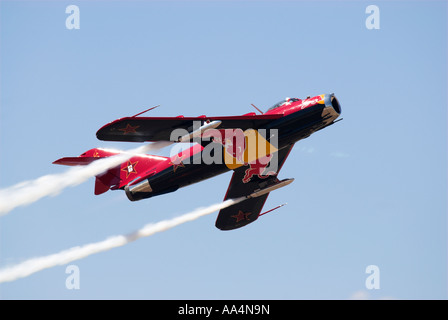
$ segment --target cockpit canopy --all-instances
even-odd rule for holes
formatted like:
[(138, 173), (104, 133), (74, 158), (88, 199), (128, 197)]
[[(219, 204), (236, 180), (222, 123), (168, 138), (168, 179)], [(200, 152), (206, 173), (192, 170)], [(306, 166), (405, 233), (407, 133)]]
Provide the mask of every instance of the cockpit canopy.
[(269, 111), (275, 109), (284, 105), (285, 104), (290, 104), (294, 102), (301, 100), (297, 98), (290, 98), (288, 97), (283, 100), (277, 103), (271, 107), (266, 111)]

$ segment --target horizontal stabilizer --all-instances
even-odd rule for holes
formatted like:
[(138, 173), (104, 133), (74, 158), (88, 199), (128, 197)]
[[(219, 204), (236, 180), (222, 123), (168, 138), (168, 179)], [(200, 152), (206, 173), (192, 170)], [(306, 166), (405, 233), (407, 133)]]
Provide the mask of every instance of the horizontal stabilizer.
[(83, 165), (87, 165), (99, 159), (116, 155), (120, 153), (119, 151), (113, 151), (105, 149), (98, 148), (94, 148), (85, 152), (77, 157), (67, 157), (61, 158), (53, 162), (53, 164), (72, 166)]
[(98, 157), (63, 157), (65, 158), (61, 158), (53, 162), (53, 164), (63, 165), (72, 166), (83, 165), (87, 165), (91, 163), (96, 160), (101, 159)]
[[(106, 171), (96, 176), (94, 193), (97, 195), (104, 193), (110, 189), (113, 190), (123, 188), (132, 181), (143, 177), (149, 173), (147, 171), (163, 162), (167, 161), (171, 158), (152, 155), (134, 155), (126, 161), (114, 167), (110, 168)], [(71, 166), (88, 165), (97, 160), (102, 159), (120, 154), (120, 151), (114, 151), (103, 149), (95, 148), (87, 151), (78, 157), (65, 157), (52, 162), (55, 164)]]

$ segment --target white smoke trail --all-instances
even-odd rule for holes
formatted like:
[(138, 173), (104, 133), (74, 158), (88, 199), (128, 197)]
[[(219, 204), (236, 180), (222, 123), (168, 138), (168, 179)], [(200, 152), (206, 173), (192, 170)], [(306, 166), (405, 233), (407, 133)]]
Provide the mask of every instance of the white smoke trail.
[(146, 153), (151, 150), (157, 150), (169, 145), (173, 142), (162, 141), (152, 143), (141, 147), (126, 151), (120, 154), (95, 161), (88, 165), (75, 167), (71, 168), (65, 172), (57, 174), (46, 175), (34, 180), (22, 182), (13, 186), (0, 190), (0, 216), (4, 215), (16, 207), (30, 204), (46, 196), (55, 195), (59, 194), (65, 188), (71, 186), (75, 186), (84, 182), (90, 178), (108, 170), (126, 161), (136, 154)]
[(229, 199), (221, 203), (215, 204), (205, 208), (200, 208), (178, 217), (168, 220), (164, 220), (153, 224), (149, 224), (138, 230), (129, 234), (114, 236), (99, 242), (76, 247), (54, 254), (42, 257), (33, 258), (17, 265), (0, 270), (0, 283), (12, 281), (28, 276), (39, 271), (59, 265), (63, 265), (86, 257), (98, 253), (122, 246), (141, 238), (150, 236), (156, 233), (165, 231), (186, 222), (192, 221), (201, 217), (212, 213), (216, 211), (230, 206), (240, 202), (246, 199), (245, 197), (234, 199)]

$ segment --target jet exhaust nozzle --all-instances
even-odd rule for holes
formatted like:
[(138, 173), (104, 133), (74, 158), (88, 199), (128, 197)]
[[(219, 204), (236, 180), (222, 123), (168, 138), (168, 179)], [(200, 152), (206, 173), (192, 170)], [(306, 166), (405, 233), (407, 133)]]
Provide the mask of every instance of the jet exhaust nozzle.
[(149, 183), (148, 179), (145, 180), (135, 185), (129, 186), (125, 186), (124, 190), (127, 196), (130, 201), (136, 201), (142, 199), (142, 198), (137, 196), (137, 194), (141, 194), (150, 193), (153, 191)]

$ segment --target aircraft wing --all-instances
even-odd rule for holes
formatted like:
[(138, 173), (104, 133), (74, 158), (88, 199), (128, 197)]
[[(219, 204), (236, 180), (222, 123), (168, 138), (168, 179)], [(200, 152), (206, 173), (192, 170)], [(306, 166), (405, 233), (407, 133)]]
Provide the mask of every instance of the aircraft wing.
[(250, 128), (257, 129), (270, 121), (282, 117), (280, 114), (268, 115), (257, 115), (253, 112), (245, 115), (237, 116), (207, 117), (208, 116), (190, 117), (179, 116), (177, 117), (139, 117), (135, 116), (122, 118), (105, 125), (97, 131), (96, 135), (99, 140), (112, 141), (127, 141), (132, 142), (155, 141), (170, 141), (170, 136), (173, 130), (178, 129), (184, 129), (191, 133), (193, 126), (193, 121), (201, 121), (201, 125), (207, 120), (213, 121), (217, 120), (222, 121), (218, 129), (235, 128), (241, 128), (243, 131)]
[[(278, 151), (278, 169), (275, 175), (264, 176), (253, 175), (249, 178), (248, 171), (252, 168), (248, 165), (235, 169), (224, 200), (250, 195), (255, 191), (269, 186), (278, 183), (277, 175), (293, 147), (293, 144)], [(250, 198), (230, 207), (220, 210), (215, 225), (218, 229), (225, 230), (230, 230), (242, 227), (254, 221), (258, 218), (260, 213), (269, 194), (270, 193), (254, 198)]]

